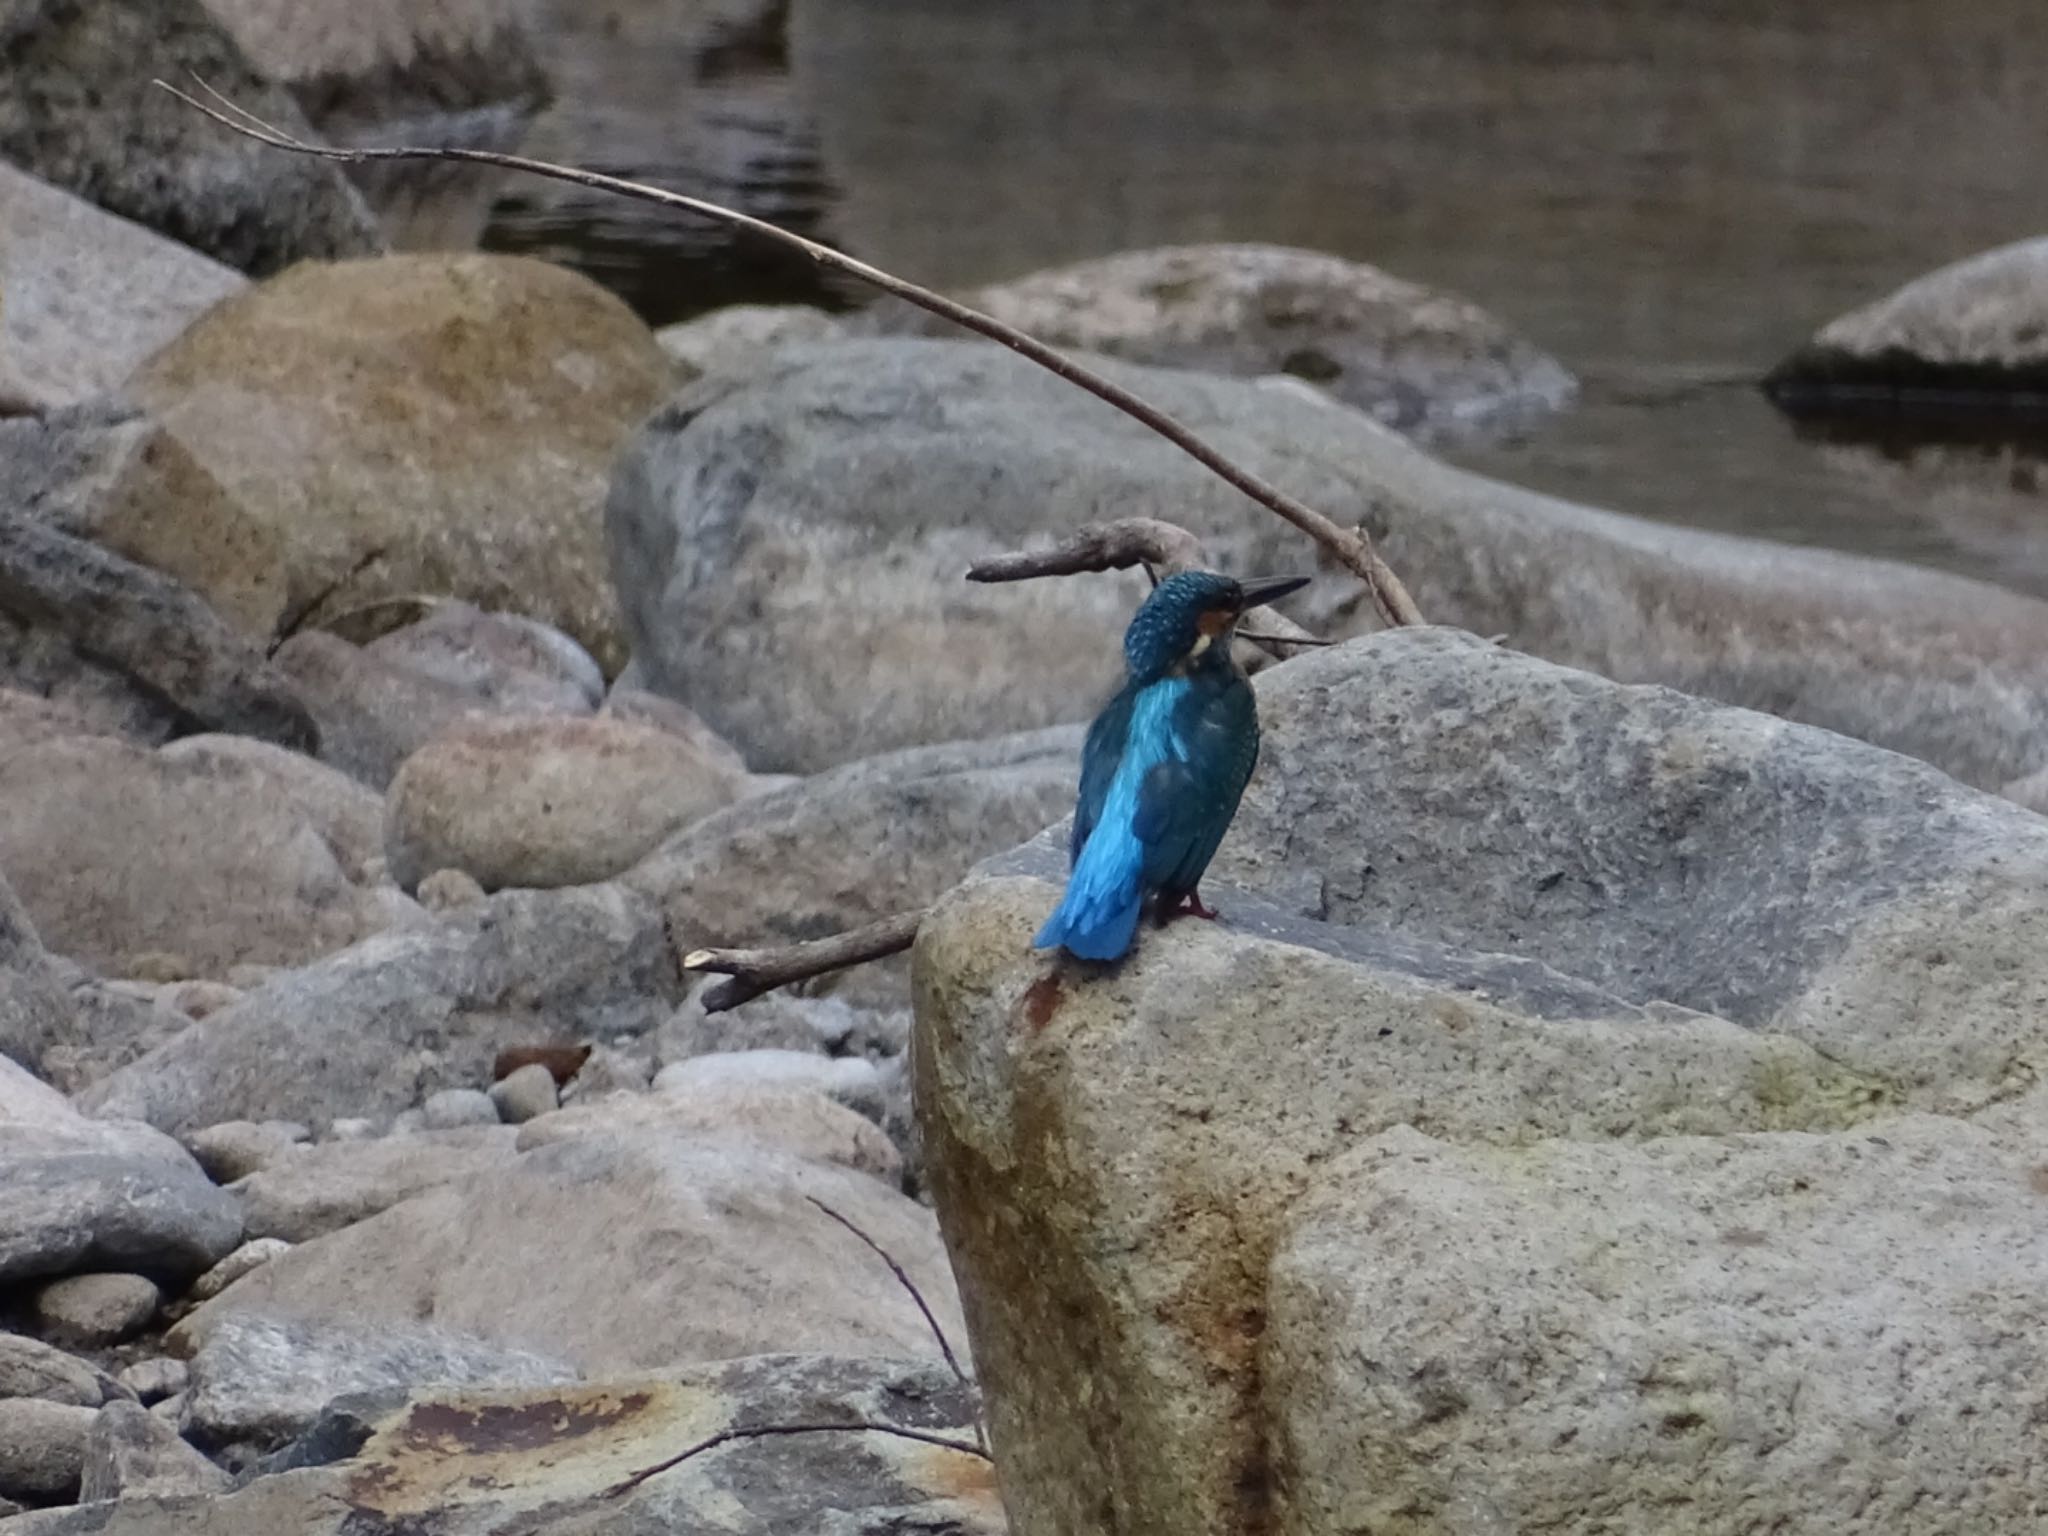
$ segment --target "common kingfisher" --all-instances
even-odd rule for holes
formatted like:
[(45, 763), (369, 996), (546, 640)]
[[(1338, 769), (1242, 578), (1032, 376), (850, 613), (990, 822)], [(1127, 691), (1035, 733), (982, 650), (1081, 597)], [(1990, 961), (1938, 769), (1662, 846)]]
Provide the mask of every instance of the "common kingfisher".
[(1123, 639), (1127, 681), (1092, 723), (1085, 739), (1070, 844), (1070, 875), (1064, 897), (1033, 941), (1038, 948), (1062, 947), (1078, 959), (1115, 961), (1131, 949), (1143, 904), (1150, 898), (1160, 925), (1183, 913), (1214, 919), (1197, 888), (1233, 817), (1257, 761), (1260, 737), (1254, 692), (1230, 650), (1236, 627), (1247, 612), (1303, 588), (1309, 577), (1286, 577), (1239, 581), (1212, 572), (1181, 572), (1160, 582), (1132, 620)]

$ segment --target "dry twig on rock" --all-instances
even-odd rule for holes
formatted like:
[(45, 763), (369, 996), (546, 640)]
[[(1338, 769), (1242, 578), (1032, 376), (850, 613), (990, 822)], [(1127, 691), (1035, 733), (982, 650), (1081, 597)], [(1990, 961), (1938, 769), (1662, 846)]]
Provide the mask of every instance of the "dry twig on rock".
[(760, 235), (801, 251), (814, 262), (867, 283), (1007, 347), (1131, 416), (1317, 542), (1332, 558), (1364, 580), (1384, 620), (1394, 626), (1425, 622), (1403, 583), (1383, 561), (1362, 528), (1349, 530), (1229, 459), (1167, 413), (1126, 388), (1017, 329), (958, 302), (765, 221), (713, 203), (620, 178), (501, 152), (455, 147), (335, 147), (302, 141), (234, 104), (201, 80), (197, 85), (219, 104), (213, 107), (159, 79), (158, 86), (226, 128), (277, 149), (347, 163), (425, 159), (476, 163), (537, 175), (686, 211)]
[(707, 1014), (725, 1011), (769, 991), (812, 977), (896, 954), (911, 947), (924, 914), (923, 909), (902, 913), (826, 938), (783, 947), (752, 949), (699, 949), (686, 954), (680, 963), (685, 971), (720, 973), (731, 979), (709, 989), (701, 1000)]
[(852, 1420), (837, 1423), (829, 1422), (760, 1426), (726, 1430), (696, 1443), (674, 1456), (640, 1470), (602, 1490), (599, 1497), (610, 1500), (630, 1492), (647, 1481), (723, 1445), (751, 1439), (826, 1433), (871, 1433), (887, 1435), (947, 1449), (988, 1461), (993, 1460), (989, 1453), (977, 1445), (934, 1433), (874, 1421)]

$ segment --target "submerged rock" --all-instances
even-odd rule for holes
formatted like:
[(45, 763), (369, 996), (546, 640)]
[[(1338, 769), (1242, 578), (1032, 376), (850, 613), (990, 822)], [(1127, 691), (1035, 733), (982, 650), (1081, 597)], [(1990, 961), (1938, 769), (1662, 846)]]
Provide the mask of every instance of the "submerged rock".
[[(1577, 384), (1563, 366), (1470, 301), (1396, 278), (1372, 266), (1319, 252), (1258, 244), (1213, 244), (1128, 251), (993, 284), (963, 296), (963, 302), (1054, 346), (1092, 351), (1134, 362), (1242, 377), (1282, 374), (1302, 378), (1403, 433), (1434, 440), (1520, 424), (1568, 404)], [(852, 321), (855, 330), (951, 338), (958, 327), (924, 310), (890, 299)]]
[(1997, 405), (2015, 398), (2048, 396), (2048, 238), (2036, 238), (1996, 248), (1921, 276), (1883, 298), (1833, 320), (1771, 372), (1763, 387), (1776, 403), (1795, 415), (1877, 407), (1947, 409)]

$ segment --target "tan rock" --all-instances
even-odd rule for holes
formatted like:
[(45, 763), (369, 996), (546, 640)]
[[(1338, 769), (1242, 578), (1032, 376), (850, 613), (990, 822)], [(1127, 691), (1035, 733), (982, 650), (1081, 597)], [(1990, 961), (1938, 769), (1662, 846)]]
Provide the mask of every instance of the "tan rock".
[(531, 260), (473, 255), (400, 257), (297, 268), (220, 306), (139, 370), (131, 389), (171, 433), (282, 546), (286, 580), (281, 608), (311, 622), (374, 597), (423, 591), (526, 612), (564, 629), (612, 666), (623, 659), (595, 520), (617, 446), (662, 393), (669, 367), (650, 333), (617, 301), (585, 279)]
[(902, 1158), (885, 1133), (869, 1118), (811, 1089), (737, 1085), (688, 1093), (617, 1094), (543, 1115), (521, 1127), (517, 1144), (521, 1152), (566, 1140), (646, 1131), (683, 1138), (730, 1138), (758, 1143), (804, 1159), (838, 1164), (892, 1182), (900, 1176)]
[(115, 975), (146, 952), (175, 952), (190, 975), (218, 976), (240, 961), (299, 964), (380, 931), (401, 914), (391, 902), (351, 877), (378, 836), (376, 797), (309, 760), (254, 742), (206, 739), (153, 753), (102, 737), (77, 737), (0, 750), (0, 860), (47, 946)]
[(865, 1175), (738, 1141), (686, 1141), (646, 1133), (558, 1142), (424, 1194), (276, 1259), (182, 1321), (171, 1337), (183, 1348), (197, 1347), (227, 1315), (404, 1323), (423, 1318), (490, 1343), (534, 1351), (590, 1371), (621, 1371), (780, 1350), (937, 1357), (937, 1349), (920, 1314), (883, 1263), (810, 1202), (820, 1199), (859, 1225), (903, 1265), (956, 1342), (963, 1332), (945, 1254), (929, 1211)]
[(517, 1132), (510, 1126), (493, 1125), (427, 1131), (363, 1141), (328, 1141), (308, 1146), (241, 1179), (234, 1187), (244, 1207), (246, 1231), (250, 1239), (299, 1243), (350, 1226), (439, 1185), (502, 1165), (511, 1156)]
[(585, 884), (610, 878), (635, 864), (670, 836), (740, 796), (748, 782), (726, 753), (710, 753), (669, 732), (616, 719), (533, 716), (459, 722), (409, 758), (392, 783), (386, 803), (387, 848), (392, 875), (405, 886), (442, 867), (463, 869), (487, 889)]

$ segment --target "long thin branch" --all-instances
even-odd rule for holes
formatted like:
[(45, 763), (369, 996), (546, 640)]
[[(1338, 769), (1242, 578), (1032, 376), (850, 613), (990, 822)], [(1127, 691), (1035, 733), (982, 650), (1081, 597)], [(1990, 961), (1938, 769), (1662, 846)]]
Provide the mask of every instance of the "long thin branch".
[(824, 1422), (728, 1429), (698, 1442), (674, 1456), (637, 1471), (600, 1491), (599, 1498), (610, 1499), (629, 1493), (646, 1482), (698, 1456), (730, 1443), (753, 1439), (825, 1433), (876, 1433), (936, 1446), (989, 1461), (993, 1458), (982, 1447), (932, 1432), (917, 1430), (875, 1421), (859, 1420), (838, 1423)]
[(699, 199), (611, 176), (501, 152), (457, 147), (335, 147), (304, 142), (242, 109), (201, 80), (198, 86), (221, 105), (212, 107), (160, 79), (155, 84), (228, 129), (278, 149), (346, 163), (424, 159), (475, 163), (528, 173), (683, 210), (748, 231), (801, 251), (814, 262), (869, 284), (1009, 348), (1138, 420), (1239, 490), (1312, 538), (1338, 562), (1363, 579), (1386, 623), (1398, 626), (1425, 622), (1406, 587), (1382, 559), (1363, 529), (1349, 530), (1226, 457), (1170, 415), (1129, 390), (1019, 330), (956, 301), (760, 219)]
[(731, 979), (707, 990), (700, 1002), (707, 1013), (722, 1012), (767, 992), (803, 979), (900, 953), (911, 946), (925, 911), (903, 912), (868, 925), (817, 940), (782, 947), (750, 949), (699, 949), (682, 957), (684, 971), (721, 973)]

